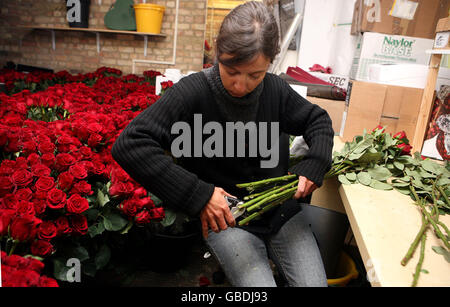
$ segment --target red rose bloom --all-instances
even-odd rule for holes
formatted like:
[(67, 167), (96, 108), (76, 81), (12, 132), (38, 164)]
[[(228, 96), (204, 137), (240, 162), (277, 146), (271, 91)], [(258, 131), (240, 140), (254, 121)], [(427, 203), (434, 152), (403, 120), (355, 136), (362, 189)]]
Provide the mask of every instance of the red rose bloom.
[(43, 191), (47, 192), (52, 189), (55, 185), (55, 182), (53, 177), (43, 176), (38, 179), (35, 184), (35, 187), (37, 191)]
[(86, 168), (80, 163), (76, 163), (78, 164), (71, 165), (69, 168), (69, 173), (75, 178), (80, 180), (85, 179), (88, 175)]
[(146, 210), (143, 210), (136, 214), (135, 219), (135, 223), (139, 225), (143, 225), (148, 223), (151, 221), (151, 217), (150, 213)]
[(16, 209), (16, 214), (19, 216), (34, 216), (36, 213), (34, 208), (34, 204), (31, 202), (22, 200), (18, 202)]
[(157, 207), (155, 208), (154, 208), (149, 211), (152, 218), (153, 219), (157, 220), (161, 220), (164, 219), (165, 215), (164, 209), (161, 207)]
[(67, 197), (66, 193), (61, 190), (54, 188), (48, 192), (47, 197), (47, 206), (50, 208), (55, 209), (59, 209), (64, 208), (66, 201), (66, 197)]
[(55, 146), (54, 144), (49, 141), (47, 142), (42, 142), (38, 143), (38, 149), (40, 153), (44, 155), (45, 154), (49, 154), (53, 155), (56, 147)]
[(73, 194), (67, 201), (67, 206), (66, 204), (67, 211), (71, 213), (80, 214), (85, 211), (89, 209), (89, 204), (86, 198), (84, 198), (78, 194)]
[(43, 164), (38, 163), (40, 164), (35, 164), (31, 167), (31, 171), (33, 175), (33, 176), (38, 177), (46, 176), (50, 176), (51, 170), (50, 168)]
[(7, 195), (1, 198), (0, 199), (0, 209), (11, 209), (16, 210), (19, 201), (17, 198), (16, 194), (7, 194)]
[(55, 222), (57, 229), (58, 236), (59, 235), (67, 234), (71, 233), (72, 229), (70, 227), (68, 218), (64, 216), (61, 216), (57, 218)]
[(14, 184), (10, 177), (4, 176), (0, 176), (0, 197), (2, 197), (11, 192), (14, 188)]
[(49, 241), (57, 235), (57, 229), (55, 225), (52, 221), (44, 221), (38, 226), (37, 231), (37, 237), (40, 239)]
[(411, 155), (411, 152), (412, 146), (407, 144), (402, 143), (402, 144), (397, 145), (397, 147), (401, 149), (401, 154), (399, 155)]
[(37, 223), (36, 219), (32, 216), (25, 215), (25, 216), (14, 218), (10, 226), (10, 234), (13, 239), (22, 242), (30, 240), (35, 238), (37, 227)]
[(56, 280), (52, 278), (50, 278), (46, 276), (41, 276), (39, 280), (39, 284), (38, 287), (59, 287), (59, 286)]
[(73, 188), (71, 189), (70, 194), (78, 194), (88, 196), (86, 195), (91, 195), (95, 192), (91, 190), (91, 185), (87, 183), (87, 182), (83, 180), (84, 181), (80, 181), (73, 185)]
[(80, 235), (84, 235), (87, 234), (88, 229), (88, 225), (86, 217), (82, 215), (72, 215), (71, 217), (71, 221), (72, 231)]
[(102, 136), (98, 134), (94, 133), (89, 136), (88, 143), (88, 147), (89, 145), (92, 149), (93, 148), (97, 147), (102, 140)]
[(31, 184), (33, 180), (33, 178), (32, 174), (28, 171), (24, 169), (20, 169), (18, 170), (17, 170), (13, 173), (12, 178), (13, 182), (19, 187), (25, 187)]
[(61, 153), (57, 154), (55, 162), (56, 164), (56, 169), (61, 172), (62, 171), (66, 171), (71, 165), (75, 164), (76, 161), (74, 157), (71, 155), (67, 153)]
[(42, 164), (43, 164), (50, 168), (54, 165), (55, 161), (55, 156), (51, 153), (45, 153), (41, 156), (41, 160)]
[(43, 257), (47, 257), (51, 255), (54, 249), (52, 244), (45, 240), (35, 240), (31, 245), (31, 253), (36, 256)]
[(33, 195), (33, 193), (30, 188), (25, 188), (23, 189), (19, 189), (15, 194), (16, 198), (19, 200), (23, 200), (30, 201), (32, 199)]
[(58, 187), (62, 190), (66, 191), (70, 189), (72, 186), (74, 179), (74, 177), (68, 172), (64, 172), (59, 175), (57, 180), (58, 182)]
[(5, 210), (0, 210), (0, 237), (6, 236), (8, 232), (8, 228), (11, 222), (11, 221), (15, 214), (15, 210), (7, 209)]

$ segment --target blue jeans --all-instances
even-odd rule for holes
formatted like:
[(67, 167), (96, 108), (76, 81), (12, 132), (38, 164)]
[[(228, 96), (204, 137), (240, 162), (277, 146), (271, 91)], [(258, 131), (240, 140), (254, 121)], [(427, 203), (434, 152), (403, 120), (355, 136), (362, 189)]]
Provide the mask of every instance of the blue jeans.
[(231, 228), (215, 233), (210, 230), (206, 242), (210, 250), (216, 257), (231, 285), (238, 287), (277, 287), (270, 264), (269, 259), (275, 264), (279, 272), (286, 281), (288, 286), (295, 287), (313, 286), (311, 287), (327, 286), (327, 279), (319, 249), (308, 223), (304, 221), (304, 215), (300, 211), (286, 222), (277, 233), (268, 235), (256, 235), (237, 227)]

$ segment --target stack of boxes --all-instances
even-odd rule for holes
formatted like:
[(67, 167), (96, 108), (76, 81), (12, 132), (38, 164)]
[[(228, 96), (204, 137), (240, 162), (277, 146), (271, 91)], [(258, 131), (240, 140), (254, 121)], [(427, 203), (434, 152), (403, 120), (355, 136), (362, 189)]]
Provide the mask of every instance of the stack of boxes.
[[(414, 137), (416, 123), (424, 88), (426, 84), (430, 54), (426, 51), (433, 49), (438, 21), (449, 16), (450, 1), (446, 0), (356, 0), (352, 25), (352, 35), (358, 35), (358, 42), (350, 74), (346, 105), (341, 126), (340, 135), (344, 141), (351, 141), (354, 136), (361, 134), (364, 129), (374, 128), (378, 125), (386, 126), (388, 132), (393, 133), (404, 130), (411, 141)], [(450, 81), (449, 70), (443, 68), (437, 87)]]

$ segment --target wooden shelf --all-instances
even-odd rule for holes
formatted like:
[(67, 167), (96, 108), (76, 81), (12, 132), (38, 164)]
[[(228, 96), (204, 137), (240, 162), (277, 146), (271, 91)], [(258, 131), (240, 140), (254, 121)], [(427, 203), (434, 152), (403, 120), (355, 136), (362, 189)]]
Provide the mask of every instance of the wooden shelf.
[(146, 36), (144, 35), (150, 36), (165, 37), (168, 35), (164, 34), (160, 34), (143, 32), (131, 31), (115, 30), (96, 28), (74, 28), (58, 26), (53, 27), (43, 26), (21, 26), (19, 27), (28, 29), (45, 30), (68, 31), (75, 31), (88, 32), (101, 33), (124, 34), (137, 35)]
[(18, 27), (20, 28), (34, 30), (45, 30), (51, 32), (52, 44), (52, 49), (56, 51), (56, 44), (55, 31), (61, 31), (84, 32), (93, 33), (96, 35), (97, 49), (97, 53), (100, 53), (100, 34), (103, 33), (111, 34), (115, 34), (136, 35), (144, 37), (144, 56), (147, 56), (148, 37), (164, 38), (168, 35), (164, 34), (160, 34), (143, 32), (131, 31), (115, 30), (96, 28), (74, 28), (59, 26), (52, 26), (54, 27), (46, 26), (29, 26), (23, 25)]

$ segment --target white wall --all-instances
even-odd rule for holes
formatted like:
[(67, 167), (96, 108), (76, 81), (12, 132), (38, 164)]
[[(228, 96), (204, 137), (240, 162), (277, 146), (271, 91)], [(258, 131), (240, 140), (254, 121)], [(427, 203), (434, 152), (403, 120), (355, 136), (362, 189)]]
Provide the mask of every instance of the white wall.
[(354, 51), (356, 47), (356, 36), (350, 35), (351, 25), (355, 0), (306, 0), (300, 45), (297, 55), (297, 66), (308, 72), (310, 67), (315, 64), (319, 64), (325, 67), (330, 66), (333, 70), (333, 74), (348, 75), (350, 70)]

